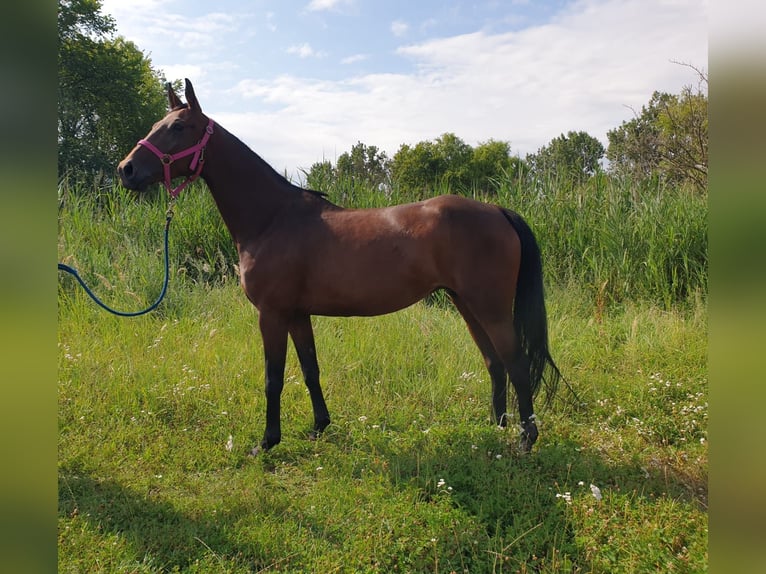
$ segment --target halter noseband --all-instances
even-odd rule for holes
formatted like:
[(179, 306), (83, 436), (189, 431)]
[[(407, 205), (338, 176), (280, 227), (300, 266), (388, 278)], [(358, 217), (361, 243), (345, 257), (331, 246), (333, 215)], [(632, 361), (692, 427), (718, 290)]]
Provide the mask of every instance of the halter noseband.
[[(185, 187), (193, 181), (198, 178), (202, 170), (204, 162), (204, 154), (207, 143), (214, 130), (214, 121), (210, 119), (202, 138), (196, 145), (171, 155), (163, 152), (146, 139), (142, 139), (138, 141), (138, 145), (144, 146), (157, 156), (163, 164), (164, 172), (164, 184), (172, 198), (176, 198)], [(188, 168), (195, 172), (182, 183), (173, 189), (171, 186), (170, 166), (175, 160), (194, 154)]]

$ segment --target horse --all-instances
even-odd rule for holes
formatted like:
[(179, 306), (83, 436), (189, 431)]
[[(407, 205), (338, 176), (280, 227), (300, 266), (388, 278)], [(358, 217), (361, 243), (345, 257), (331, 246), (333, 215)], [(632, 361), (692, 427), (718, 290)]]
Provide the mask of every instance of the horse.
[[(283, 387), (288, 336), (292, 339), (310, 396), (314, 419), (312, 439), (324, 431), (332, 421), (322, 391), (311, 316), (377, 316), (406, 308), (439, 289), (446, 291), (464, 320), (484, 360), (491, 380), (494, 423), (506, 427), (508, 379), (514, 387), (520, 419), (520, 449), (527, 454), (539, 436), (532, 402), (544, 382), (548, 401), (554, 396), (561, 373), (550, 355), (540, 249), (531, 228), (520, 215), (506, 208), (455, 195), (441, 195), (417, 202), (370, 209), (349, 209), (331, 203), (324, 194), (292, 184), (231, 133), (203, 113), (190, 80), (185, 80), (185, 104), (168, 84), (168, 112), (117, 166), (118, 175), (125, 188), (139, 192), (162, 181), (173, 199), (192, 179), (204, 179), (238, 251), (241, 288), (257, 310), (265, 361), (266, 425), (262, 441), (250, 451), (251, 456), (268, 450), (281, 442), (280, 400)], [(187, 178), (173, 189), (171, 179)]]

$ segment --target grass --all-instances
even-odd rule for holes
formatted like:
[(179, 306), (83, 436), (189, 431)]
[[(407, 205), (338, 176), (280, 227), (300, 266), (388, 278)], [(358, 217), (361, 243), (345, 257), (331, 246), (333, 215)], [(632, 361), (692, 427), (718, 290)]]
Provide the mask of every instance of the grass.
[[(551, 408), (539, 411), (541, 437), (530, 456), (519, 453), (517, 429), (499, 430), (491, 424), (489, 377), (459, 315), (444, 306), (419, 304), (396, 314), (373, 318), (314, 318), (324, 391), (334, 422), (318, 440), (310, 442), (310, 404), (294, 351), (289, 352), (283, 400), (283, 443), (255, 460), (246, 454), (261, 437), (264, 421), (263, 362), (256, 314), (232, 278), (229, 246), (217, 239), (219, 224), (205, 195), (193, 192), (181, 198), (170, 236), (174, 260), (169, 297), (155, 313), (135, 319), (113, 318), (96, 307), (66, 278), (59, 286), (59, 572), (67, 572), (547, 572), (702, 572), (707, 570), (707, 314), (705, 297), (699, 291), (671, 304), (651, 296), (600, 300), (589, 287), (563, 278), (549, 287), (548, 302), (552, 352), (580, 401), (563, 388)], [(77, 265), (109, 303), (134, 309), (153, 299), (161, 283), (162, 206), (113, 193), (98, 199), (68, 194), (61, 212), (59, 256)]]

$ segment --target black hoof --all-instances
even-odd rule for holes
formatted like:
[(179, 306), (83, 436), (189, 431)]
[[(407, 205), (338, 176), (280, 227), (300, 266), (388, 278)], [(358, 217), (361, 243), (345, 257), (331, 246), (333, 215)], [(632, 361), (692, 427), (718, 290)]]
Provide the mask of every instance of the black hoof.
[(329, 419), (320, 423), (315, 423), (314, 428), (309, 434), (309, 440), (313, 441), (318, 439), (322, 434), (324, 430), (328, 427), (330, 423)]
[(249, 456), (252, 457), (258, 456), (260, 454), (269, 450), (275, 446), (281, 441), (281, 437), (275, 438), (270, 438), (264, 437), (259, 445), (255, 447), (250, 451)]
[(259, 456), (265, 450), (260, 447), (261, 446), (257, 446), (253, 448), (250, 451), (247, 456), (253, 458)]
[(527, 453), (531, 452), (532, 448), (538, 437), (538, 431), (534, 419), (530, 419), (522, 424), (522, 430), (520, 440), (520, 447), (523, 453)]

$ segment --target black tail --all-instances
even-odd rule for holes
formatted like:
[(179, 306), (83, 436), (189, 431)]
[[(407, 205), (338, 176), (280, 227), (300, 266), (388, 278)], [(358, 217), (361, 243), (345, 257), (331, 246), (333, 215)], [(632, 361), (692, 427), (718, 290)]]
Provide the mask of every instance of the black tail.
[(501, 209), (519, 236), (521, 243), (521, 260), (514, 304), (514, 326), (524, 352), (528, 355), (530, 362), (530, 380), (533, 396), (537, 395), (542, 382), (546, 388), (546, 404), (550, 406), (561, 378), (561, 373), (550, 355), (548, 343), (547, 316), (545, 307), (541, 256), (539, 246), (531, 229), (520, 215), (508, 209)]

